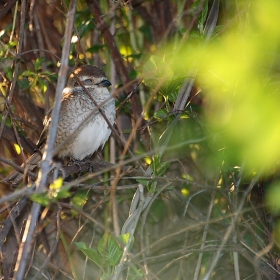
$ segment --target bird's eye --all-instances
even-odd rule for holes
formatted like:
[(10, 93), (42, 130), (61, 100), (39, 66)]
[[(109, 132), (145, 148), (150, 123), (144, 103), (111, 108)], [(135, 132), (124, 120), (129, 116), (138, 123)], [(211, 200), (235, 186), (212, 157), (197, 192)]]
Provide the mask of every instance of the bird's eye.
[(86, 84), (92, 84), (92, 80), (90, 79), (85, 79), (84, 82)]

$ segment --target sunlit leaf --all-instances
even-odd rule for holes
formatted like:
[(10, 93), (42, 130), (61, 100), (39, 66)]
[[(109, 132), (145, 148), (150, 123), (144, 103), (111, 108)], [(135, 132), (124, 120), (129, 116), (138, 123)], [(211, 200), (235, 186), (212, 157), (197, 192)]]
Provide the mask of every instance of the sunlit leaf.
[(15, 149), (17, 154), (20, 154), (21, 152), (21, 147), (17, 144), (15, 142), (14, 147)]
[(63, 179), (64, 178), (60, 177), (57, 179), (50, 185), (49, 189), (51, 190), (55, 190), (60, 189), (63, 183)]

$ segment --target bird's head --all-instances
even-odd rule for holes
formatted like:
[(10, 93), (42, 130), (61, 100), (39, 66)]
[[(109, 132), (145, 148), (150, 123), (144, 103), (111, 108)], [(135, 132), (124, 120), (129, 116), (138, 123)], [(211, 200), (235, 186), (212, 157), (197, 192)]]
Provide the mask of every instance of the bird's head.
[(100, 87), (109, 87), (111, 84), (109, 80), (107, 78), (105, 74), (99, 67), (90, 65), (84, 65), (82, 66), (77, 68), (70, 76), (67, 85), (67, 87), (73, 88), (71, 87), (81, 87), (81, 83), (85, 88)]

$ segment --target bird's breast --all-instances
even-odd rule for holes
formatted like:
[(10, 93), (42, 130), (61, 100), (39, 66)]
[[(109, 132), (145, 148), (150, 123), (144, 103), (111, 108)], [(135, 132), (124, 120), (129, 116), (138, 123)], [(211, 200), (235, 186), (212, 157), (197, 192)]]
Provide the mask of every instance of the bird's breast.
[[(60, 128), (57, 135), (57, 142), (60, 142), (68, 137), (73, 133), (76, 135), (70, 139), (67, 144), (64, 145), (57, 156), (62, 157), (69, 156), (77, 160), (81, 160), (90, 155), (91, 155), (101, 146), (103, 147), (105, 143), (108, 139), (111, 133), (111, 129), (106, 121), (95, 106), (87, 99), (80, 98), (74, 105), (70, 104), (72, 106), (67, 106), (67, 110), (62, 113), (59, 124)], [(115, 101), (112, 99), (102, 107), (102, 109), (112, 126), (114, 124), (115, 116)], [(97, 103), (101, 104), (102, 101), (98, 100)]]

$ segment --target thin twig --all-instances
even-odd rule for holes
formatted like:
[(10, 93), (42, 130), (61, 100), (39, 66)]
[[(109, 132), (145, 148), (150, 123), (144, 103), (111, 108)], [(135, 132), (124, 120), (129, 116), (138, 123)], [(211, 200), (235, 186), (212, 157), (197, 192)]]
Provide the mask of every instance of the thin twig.
[(230, 236), (231, 233), (238, 218), (241, 213), (245, 202), (248, 195), (251, 191), (252, 189), (258, 181), (260, 175), (258, 174), (251, 182), (251, 183), (247, 189), (244, 193), (238, 208), (234, 214), (232, 222), (230, 226), (229, 226), (219, 247), (219, 249), (216, 254), (212, 261), (208, 270), (203, 279), (203, 280), (207, 280), (210, 279), (212, 273), (222, 253), (222, 249), (223, 249)]
[(33, 276), (32, 280), (34, 280), (38, 279), (40, 273), (42, 273), (42, 269), (46, 266), (51, 258), (54, 254), (57, 248), (60, 238), (61, 231), (60, 230), (60, 226), (61, 220), (60, 216), (61, 216), (62, 207), (58, 205), (58, 209), (56, 217), (56, 223), (57, 227), (56, 231), (56, 235), (54, 243), (48, 255), (41, 266), (38, 270), (36, 274)]
[[(205, 247), (206, 239), (208, 232), (209, 227), (209, 223), (206, 223), (203, 233), (202, 238), (200, 249), (202, 249), (202, 252), (200, 253), (198, 258), (196, 267), (195, 272), (193, 279), (196, 280), (199, 278), (199, 274), (201, 270), (201, 265), (203, 254), (203, 250)], [(206, 221), (209, 221), (211, 216), (214, 204), (214, 200), (216, 196), (216, 192), (212, 191), (211, 200), (208, 209), (208, 213), (206, 219)]]

